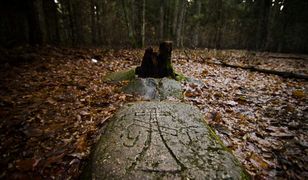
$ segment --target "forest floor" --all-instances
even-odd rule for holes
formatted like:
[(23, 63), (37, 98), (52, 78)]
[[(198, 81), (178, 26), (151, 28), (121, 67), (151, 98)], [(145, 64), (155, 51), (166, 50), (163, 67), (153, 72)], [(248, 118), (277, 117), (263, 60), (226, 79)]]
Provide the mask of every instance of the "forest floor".
[[(140, 65), (144, 50), (71, 49), (47, 47), (42, 49), (21, 48), (9, 51), (4, 49), (0, 51), (0, 152), (0, 179), (77, 179), (89, 156), (91, 149), (99, 137), (100, 129), (119, 107), (125, 103), (139, 100), (141, 98), (122, 93), (119, 89), (128, 82), (113, 84), (104, 82), (103, 78), (106, 74)], [(248, 70), (221, 66), (218, 62), (222, 61), (241, 66), (255, 66), (260, 68), (308, 75), (308, 56), (298, 55), (248, 52), (231, 50), (227, 51), (203, 50), (174, 50), (173, 55), (173, 62), (176, 70), (188, 76), (203, 80), (204, 86), (183, 83), (185, 97), (184, 102), (196, 105), (205, 115), (205, 119), (222, 139), (225, 145), (233, 151), (250, 175), (257, 179), (308, 179), (308, 97), (307, 93), (308, 85), (307, 80), (284, 78), (276, 75), (266, 74)]]

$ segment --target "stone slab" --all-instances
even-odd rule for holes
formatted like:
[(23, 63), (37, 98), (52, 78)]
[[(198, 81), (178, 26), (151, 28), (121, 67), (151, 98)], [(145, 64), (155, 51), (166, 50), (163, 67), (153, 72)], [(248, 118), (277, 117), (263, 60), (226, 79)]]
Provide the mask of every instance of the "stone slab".
[(247, 177), (235, 157), (224, 147), (219, 139), (205, 122), (201, 113), (197, 108), (183, 103), (159, 102), (137, 102), (127, 104), (116, 113), (105, 128), (101, 137), (92, 155), (92, 159), (84, 172), (83, 179), (186, 179), (246, 179)]

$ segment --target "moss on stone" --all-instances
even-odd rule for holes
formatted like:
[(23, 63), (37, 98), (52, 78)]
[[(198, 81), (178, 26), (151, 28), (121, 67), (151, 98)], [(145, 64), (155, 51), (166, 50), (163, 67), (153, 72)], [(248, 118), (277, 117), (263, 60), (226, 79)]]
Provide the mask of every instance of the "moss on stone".
[[(231, 150), (225, 146), (220, 138), (211, 127), (206, 124), (207, 128), (208, 126), (209, 132), (211, 137), (217, 141), (215, 142), (218, 142), (224, 150), (230, 152), (232, 154), (233, 154)], [(241, 176), (241, 180), (249, 180), (251, 179), (249, 175), (242, 166), (240, 162), (235, 158), (234, 160), (237, 165), (241, 167), (242, 167)]]
[(127, 80), (133, 80), (135, 77), (135, 68), (132, 68), (132, 69), (120, 71), (119, 72), (115, 72), (111, 73), (106, 76), (105, 76), (103, 80), (109, 82), (107, 81), (117, 82)]
[(181, 82), (187, 80), (187, 76), (186, 78), (182, 73), (175, 73), (175, 80)]
[(241, 180), (250, 180), (251, 179), (247, 172), (244, 170), (241, 172)]

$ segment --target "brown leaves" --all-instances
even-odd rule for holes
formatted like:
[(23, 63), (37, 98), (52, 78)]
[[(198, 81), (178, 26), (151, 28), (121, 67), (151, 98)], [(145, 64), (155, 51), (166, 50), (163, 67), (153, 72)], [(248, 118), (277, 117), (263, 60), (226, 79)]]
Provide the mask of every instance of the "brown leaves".
[(257, 167), (261, 169), (265, 169), (269, 168), (269, 167), (268, 163), (264, 160), (263, 159), (262, 157), (254, 153), (252, 153), (250, 157), (250, 162), (256, 166)]
[(212, 121), (216, 122), (217, 123), (218, 123), (222, 121), (222, 114), (219, 112), (215, 111), (211, 113), (211, 117)]
[(193, 83), (186, 83), (184, 87), (184, 91), (183, 95), (187, 98), (191, 99), (192, 100), (196, 103), (202, 103), (203, 99), (201, 96), (202, 94), (202, 89), (199, 84)]
[(299, 99), (304, 99), (306, 96), (305, 92), (302, 90), (295, 90), (292, 92), (292, 96)]
[(17, 160), (15, 163), (15, 167), (19, 170), (23, 172), (27, 171), (31, 171), (34, 170), (38, 163), (39, 163), (40, 159), (25, 159), (21, 160)]
[(62, 159), (65, 155), (65, 153), (59, 153), (61, 154), (57, 154), (47, 158), (47, 160), (45, 162), (44, 166), (46, 167), (54, 163), (59, 163), (63, 160)]
[[(307, 146), (307, 141), (302, 138), (304, 137), (308, 138), (306, 130), (307, 106), (305, 101), (307, 97), (307, 83), (300, 80), (284, 79), (269, 75), (232, 68), (227, 68), (211, 64), (205, 64), (209, 61), (217, 61), (222, 59), (230, 64), (234, 64), (244, 66), (256, 65), (266, 69), (271, 69), (284, 70), (294, 72), (300, 72), (307, 68), (307, 64), (300, 62), (302, 67), (298, 68), (296, 61), (273, 60), (256, 58), (258, 61), (254, 62), (243, 54), (238, 56), (237, 52), (233, 52), (229, 55), (216, 57), (212, 53), (208, 58), (204, 58), (204, 51), (191, 51), (195, 55), (190, 57), (200, 57), (205, 61), (199, 64), (199, 58), (193, 59), (188, 63), (175, 64), (175, 67), (187, 76), (202, 79), (206, 88), (201, 88), (199, 93), (197, 88), (184, 83), (184, 90), (185, 100), (189, 101), (200, 108), (205, 114), (207, 118), (206, 120), (216, 131), (222, 139), (226, 146), (230, 147), (252, 176), (257, 179), (275, 179), (279, 178), (300, 179), (308, 178), (307, 174), (308, 170), (301, 166), (308, 161), (301, 158), (307, 154), (304, 150)], [(285, 144), (292, 144), (292, 148), (285, 148)]]
[(75, 147), (76, 145), (76, 151), (80, 153), (85, 152), (87, 150), (87, 146), (86, 137), (85, 135), (81, 135), (83, 136), (79, 137), (77, 141)]
[[(143, 55), (143, 50), (121, 50), (117, 51), (96, 49), (62, 49), (53, 48), (37, 51), (43, 53), (36, 56), (40, 59), (39, 63), (25, 64), (19, 67), (11, 67), (7, 69), (0, 67), (1, 71), (0, 113), (1, 117), (0, 126), (1, 159), (1, 166), (5, 167), (2, 178), (10, 179), (14, 177), (33, 179), (37, 177), (43, 179), (77, 179), (80, 172), (80, 168), (89, 154), (90, 147), (94, 145), (99, 135), (99, 130), (120, 106), (127, 102), (136, 101), (136, 97), (127, 94), (121, 93), (120, 89), (126, 83), (112, 84), (103, 82), (103, 78), (108, 72), (123, 70), (133, 66), (139, 64)], [(298, 62), (273, 61), (268, 59), (257, 58), (255, 63), (240, 52), (233, 51), (222, 56), (216, 56), (219, 51), (211, 52), (196, 50), (191, 52), (191, 60), (187, 62), (184, 54), (180, 51), (173, 53), (175, 69), (189, 77), (193, 77), (202, 83), (191, 82), (183, 84), (185, 101), (197, 105), (204, 113), (207, 121), (215, 130), (227, 146), (231, 148), (244, 166), (256, 179), (277, 179), (281, 178), (298, 179), (307, 179), (307, 159), (308, 135), (306, 129), (307, 109), (306, 105), (307, 91), (307, 83), (238, 69), (226, 68), (212, 64), (207, 64), (207, 61), (218, 61), (222, 58), (229, 63), (242, 65), (253, 64), (265, 68), (277, 68), (301, 72), (308, 68), (306, 64), (301, 64), (300, 69), (296, 69), (293, 65)]]
[[(104, 124), (122, 104), (128, 101), (134, 101), (135, 97), (120, 92), (121, 84), (108, 84), (103, 82), (103, 78), (109, 70), (118, 71), (130, 67), (138, 62), (139, 52), (124, 51), (116, 52), (109, 51), (101, 55), (101, 50), (91, 50), (55, 49), (41, 49), (37, 56), (42, 58), (39, 63), (25, 64), (19, 67), (0, 68), (2, 73), (0, 74), (2, 82), (0, 86), (1, 90), (0, 95), (0, 114), (2, 118), (0, 122), (0, 130), (5, 133), (0, 134), (1, 150), (1, 166), (6, 167), (1, 175), (2, 178), (20, 177), (29, 178), (38, 176), (42, 179), (47, 179), (51, 177), (57, 179), (74, 179), (78, 177), (81, 166), (90, 152), (90, 148), (96, 141), (99, 134), (99, 130)], [(140, 59), (144, 55), (140, 52)], [(38, 158), (28, 158), (34, 156)]]

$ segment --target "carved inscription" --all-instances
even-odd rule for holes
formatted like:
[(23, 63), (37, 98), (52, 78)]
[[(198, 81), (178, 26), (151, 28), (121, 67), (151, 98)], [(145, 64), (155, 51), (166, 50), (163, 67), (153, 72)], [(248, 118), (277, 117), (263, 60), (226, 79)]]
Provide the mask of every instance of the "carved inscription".
[(178, 136), (177, 129), (165, 126), (171, 122), (173, 117), (166, 111), (161, 111), (157, 108), (151, 108), (140, 111), (134, 113), (134, 121), (126, 131), (130, 132), (130, 128), (142, 128), (142, 131), (147, 133), (147, 138), (141, 152), (138, 155), (135, 162), (128, 169), (138, 169), (142, 171), (151, 172), (160, 172), (171, 173), (181, 172), (183, 166), (175, 156), (168, 144), (164, 136)]
[[(169, 134), (173, 136), (177, 136), (177, 130), (173, 128), (167, 127), (169, 126), (160, 125), (160, 123), (159, 121), (170, 120), (172, 119), (172, 116), (170, 116), (169, 112), (163, 111), (161, 111), (156, 108), (151, 108), (153, 109), (148, 109), (143, 111), (137, 112), (135, 112), (134, 125), (139, 126), (146, 129), (147, 130), (154, 131), (158, 131), (158, 128), (160, 128), (161, 132), (165, 134)], [(168, 118), (166, 119), (163, 118)], [(158, 126), (159, 124), (159, 127), (156, 126)]]
[(210, 128), (205, 124), (201, 112), (196, 108), (182, 103), (162, 102), (140, 102), (127, 105), (115, 115), (113, 119), (104, 130), (98, 145), (94, 152), (94, 160), (90, 163), (92, 179), (192, 179), (242, 179), (242, 171), (240, 166), (235, 159), (222, 145)]

